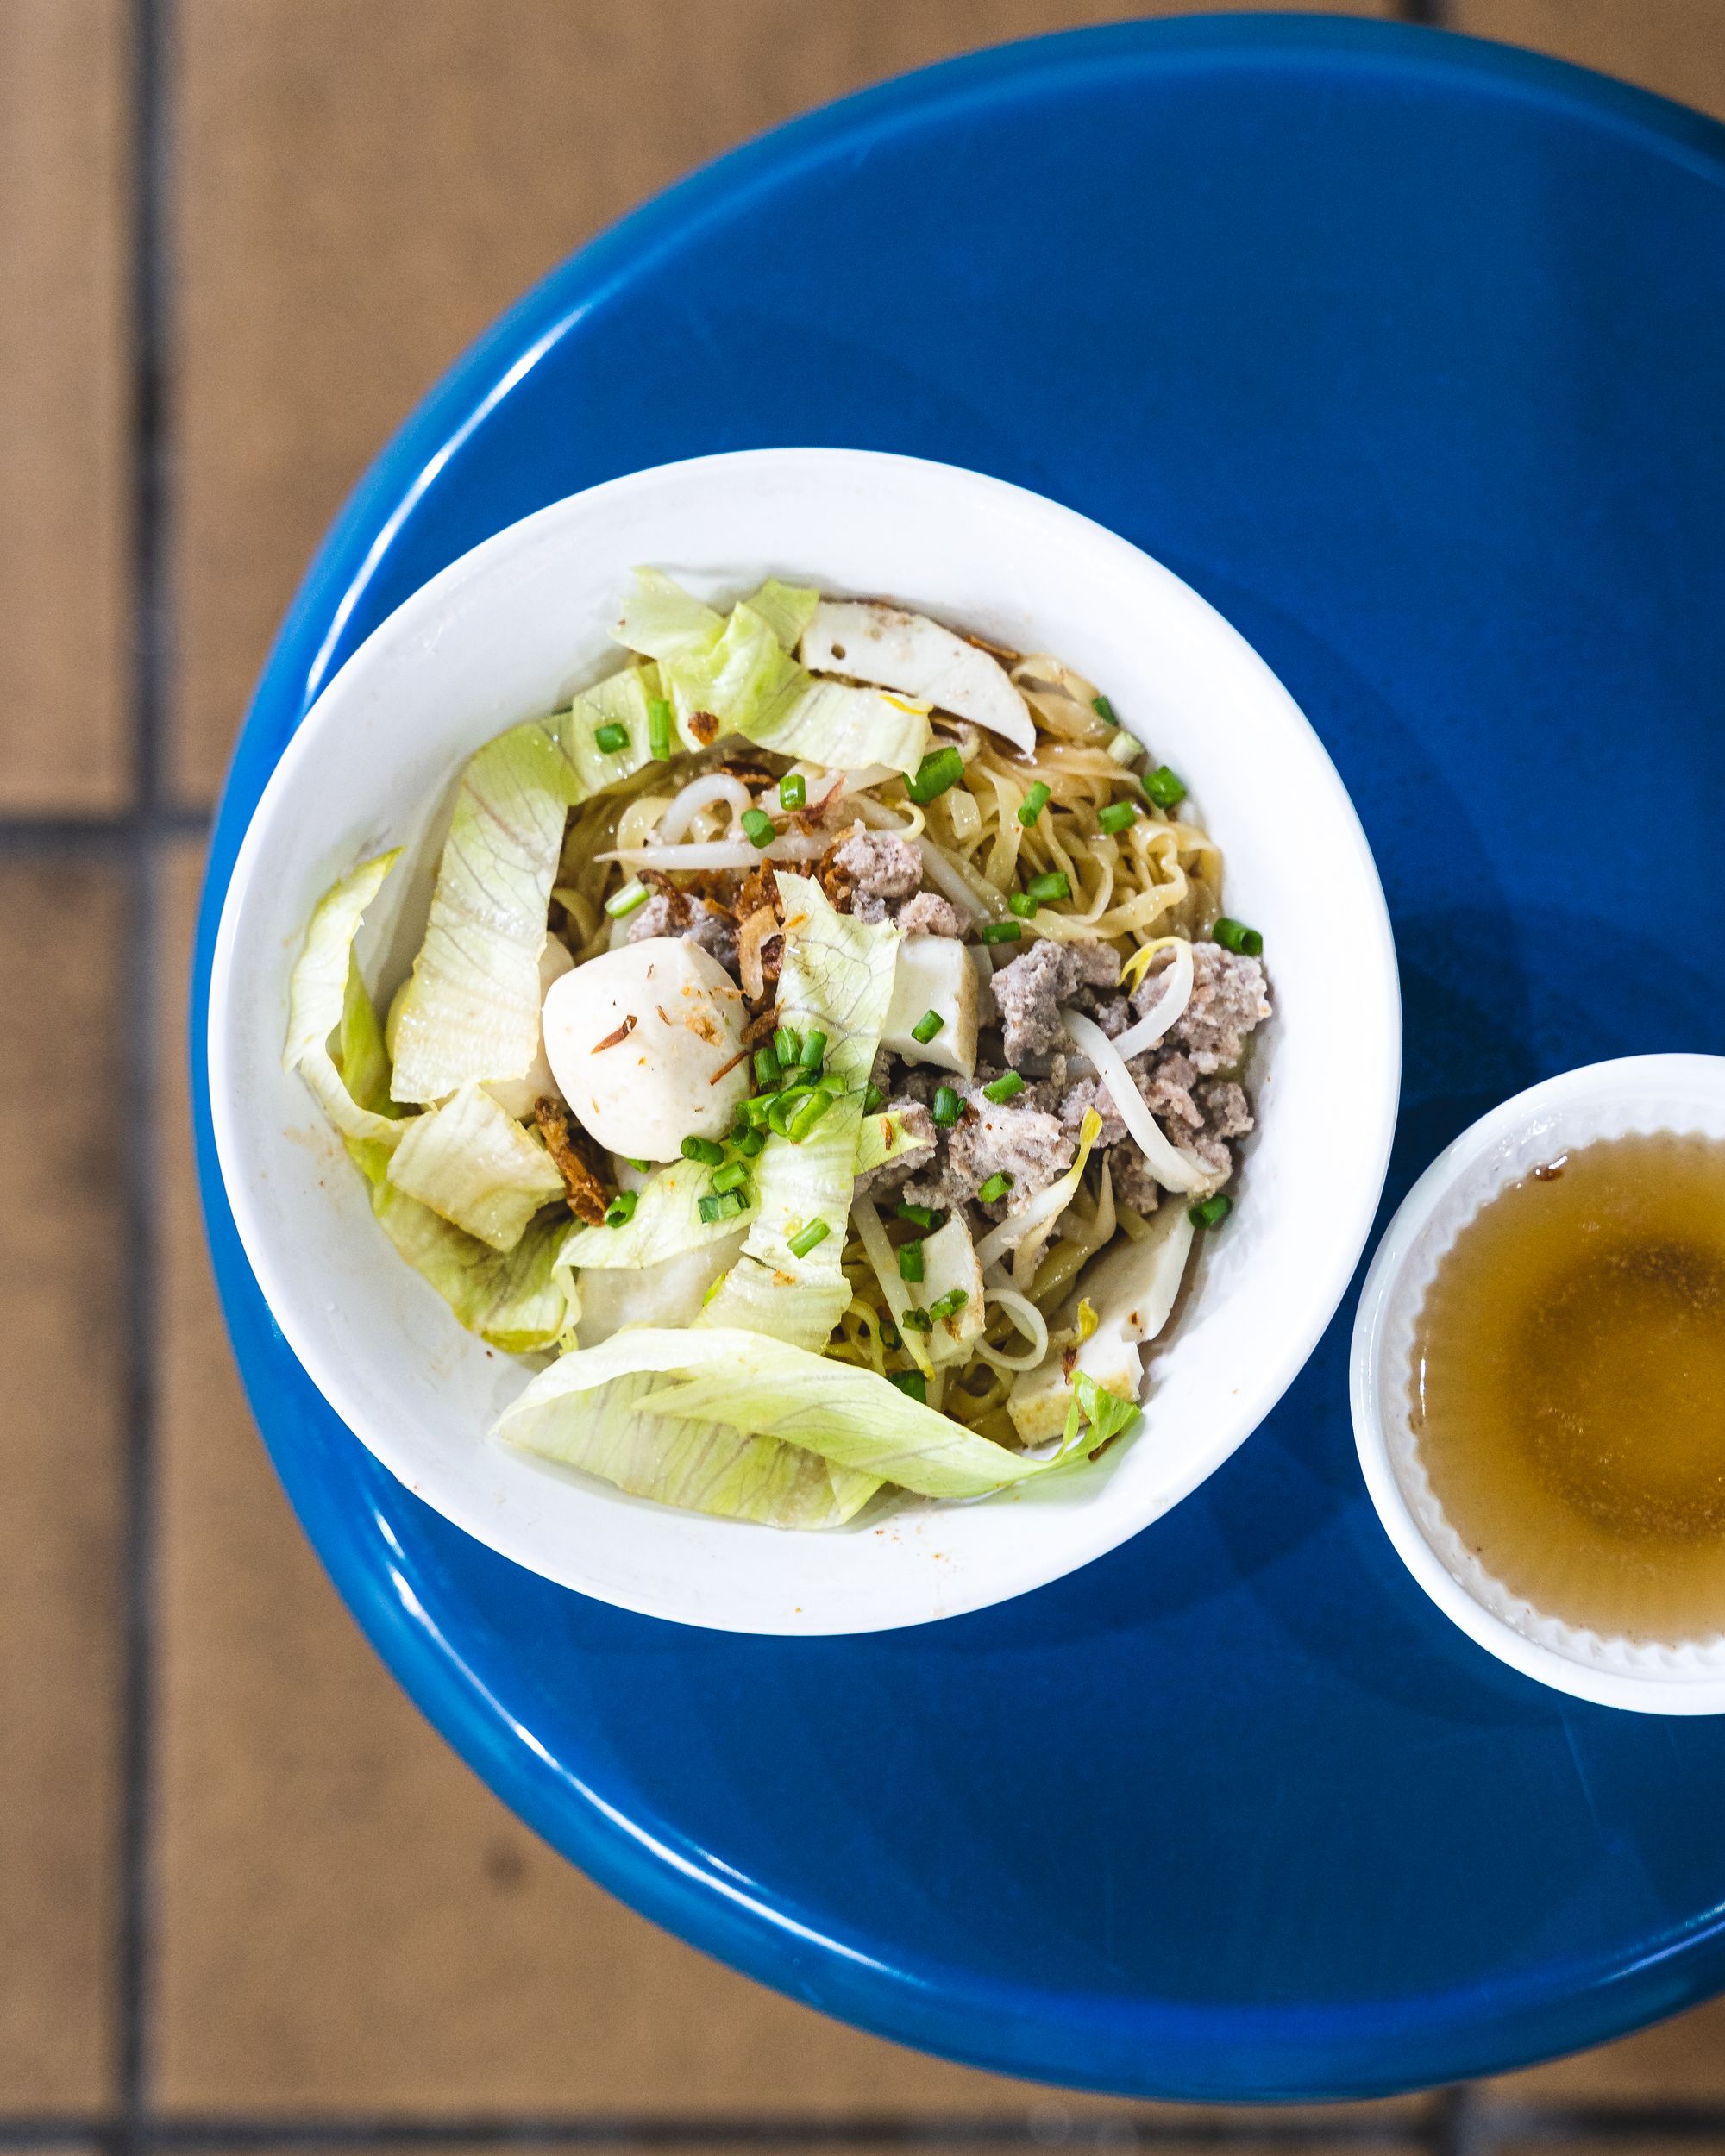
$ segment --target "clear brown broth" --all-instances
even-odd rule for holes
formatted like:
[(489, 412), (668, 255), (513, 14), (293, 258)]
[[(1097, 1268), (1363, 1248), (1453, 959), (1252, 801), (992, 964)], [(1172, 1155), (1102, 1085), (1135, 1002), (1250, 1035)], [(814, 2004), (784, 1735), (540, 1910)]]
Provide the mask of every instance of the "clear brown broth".
[(1725, 1631), (1725, 1142), (1660, 1133), (1593, 1143), (1545, 1166), (1489, 1202), (1445, 1257), (1420, 1312), (1410, 1388), (1413, 1427), (1434, 1493), (1449, 1520), (1490, 1574), (1547, 1614), (1611, 1634), (1672, 1642)]

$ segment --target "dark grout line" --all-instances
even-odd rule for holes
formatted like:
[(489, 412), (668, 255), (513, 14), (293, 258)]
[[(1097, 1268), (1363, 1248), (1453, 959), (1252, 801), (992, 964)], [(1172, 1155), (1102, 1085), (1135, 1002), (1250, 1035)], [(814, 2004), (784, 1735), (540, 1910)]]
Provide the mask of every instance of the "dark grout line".
[(115, 818), (0, 814), (0, 861), (44, 857), (65, 853), (122, 858), (156, 843), (205, 838), (213, 821), (211, 811), (195, 806), (170, 806), (146, 812), (133, 811)]
[(167, 242), (170, 183), (166, 107), (172, 28), (169, 0), (132, 0), (133, 681), (134, 812), (122, 824), (131, 896), (129, 987), (126, 1012), (130, 1109), (148, 1142), (126, 1150), (125, 1210), (129, 1262), (125, 1328), (129, 1376), (125, 1482), (126, 1555), (116, 2073), (120, 2114), (101, 2137), (109, 2156), (129, 2156), (147, 2144), (153, 1928), (151, 1810), (154, 1764), (157, 1245), (156, 1176), (159, 876), (154, 841), (164, 827), (163, 750), (169, 682), (171, 454), (170, 422), (171, 298)]
[(1438, 28), (1450, 28), (1448, 0), (1395, 0), (1395, 9), (1398, 19), (1405, 22)]

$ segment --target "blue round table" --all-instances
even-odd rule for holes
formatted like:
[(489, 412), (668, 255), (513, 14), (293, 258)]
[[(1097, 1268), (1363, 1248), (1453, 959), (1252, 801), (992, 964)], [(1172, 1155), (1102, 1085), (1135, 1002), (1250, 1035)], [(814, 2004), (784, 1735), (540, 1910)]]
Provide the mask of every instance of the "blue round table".
[[(1361, 811), (1393, 909), (1407, 1003), (1407, 1077), (1388, 1207), (1442, 1143), (1496, 1099), (1571, 1063), (1649, 1050), (1725, 1050), (1725, 128), (1645, 95), (1508, 49), (1353, 22), (1258, 17), (1132, 24), (982, 53), (845, 101), (731, 155), (633, 216), (545, 281), (455, 370), (372, 470), (324, 546), (280, 636), (241, 742), (213, 845), (194, 1005), (236, 844), (274, 761), (329, 673), (391, 610), (450, 558), (544, 502), (629, 469), (718, 448), (790, 443), (869, 445), (963, 463), (1043, 491), (1120, 530), (1189, 579), (1262, 650), (1319, 728)], [(1603, 2039), (1725, 1984), (1725, 1725), (1614, 1714), (1545, 1693), (1485, 1658), (1426, 1604), (1381, 1536), (1356, 1470), (1344, 1381), (1352, 1297), (1286, 1401), (1233, 1462), (1172, 1515), (1100, 1564), (1007, 1607), (903, 1634), (815, 1642), (715, 1636), (630, 1616), (543, 1583), (462, 1537), (392, 1482), (323, 1404), (275, 1331), (237, 1244), (212, 1158), (198, 1018), (192, 1044), (205, 1208), (223, 1302), (254, 1408), (304, 1526), (380, 1654), (462, 1755), (558, 1849), (650, 1917), (768, 1983), (871, 2029), (971, 2062), (1119, 2092), (1214, 2100), (1358, 2096), (1481, 2072)]]

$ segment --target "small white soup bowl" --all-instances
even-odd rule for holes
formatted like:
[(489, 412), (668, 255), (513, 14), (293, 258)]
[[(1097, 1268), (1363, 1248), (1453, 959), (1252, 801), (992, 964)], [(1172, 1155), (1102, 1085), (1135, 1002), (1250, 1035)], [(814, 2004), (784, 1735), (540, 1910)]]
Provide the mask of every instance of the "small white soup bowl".
[(1669, 1645), (1603, 1636), (1542, 1613), (1491, 1575), (1446, 1517), (1422, 1464), (1411, 1421), (1408, 1388), (1419, 1313), (1441, 1260), (1485, 1203), (1540, 1166), (1593, 1140), (1668, 1131), (1725, 1139), (1725, 1058), (1669, 1053), (1616, 1060), (1561, 1074), (1504, 1102), (1464, 1132), (1433, 1163), (1400, 1206), (1372, 1261), (1358, 1310), (1352, 1348), (1351, 1392), (1357, 1445), (1366, 1483), (1386, 1532), (1414, 1578), (1442, 1611), (1477, 1644), (1527, 1677), (1571, 1695), (1609, 1707), (1669, 1715), (1725, 1713), (1725, 1638)]
[[(1120, 538), (1045, 498), (958, 468), (870, 452), (784, 449), (724, 454), (639, 473), (555, 504), (492, 537), (439, 574), (378, 629), (323, 692), (273, 774), (240, 851), (219, 928), (209, 1009), (210, 1089), (222, 1173), (248, 1256), (281, 1331), (336, 1412), (405, 1485), (483, 1543), (558, 1583), (637, 1611), (724, 1630), (812, 1635), (901, 1626), (980, 1608), (1054, 1580), (1136, 1534), (1201, 1482), (1258, 1424), (1299, 1370), (1336, 1307), (1370, 1232), (1399, 1097), (1400, 1012), (1393, 948), (1381, 888), (1358, 818), (1327, 756), (1286, 691), (1235, 631), (1179, 580)], [(1251, 1071), (1258, 1118), (1226, 1228), (1203, 1242), (1178, 1319), (1152, 1363), (1144, 1425), (1089, 1472), (968, 1506), (872, 1507), (841, 1532), (795, 1534), (662, 1508), (514, 1452), (486, 1434), (528, 1371), (467, 1334), (375, 1228), (363, 1185), (298, 1078), (281, 1072), (288, 975), (317, 897), (360, 857), (405, 843), (413, 868), (386, 885), (359, 947), (371, 987), (385, 993), (411, 962), (454, 779), (475, 748), (513, 723), (550, 709), (621, 660), (605, 632), (632, 567), (654, 563), (713, 600), (739, 596), (769, 573), (835, 592), (890, 596), (1002, 644), (1060, 655), (1107, 689), (1124, 722), (1179, 772), (1226, 853), (1228, 911), (1261, 928), (1276, 1008)], [(1349, 1044), (1350, 1146), (1333, 1144), (1334, 1044)]]

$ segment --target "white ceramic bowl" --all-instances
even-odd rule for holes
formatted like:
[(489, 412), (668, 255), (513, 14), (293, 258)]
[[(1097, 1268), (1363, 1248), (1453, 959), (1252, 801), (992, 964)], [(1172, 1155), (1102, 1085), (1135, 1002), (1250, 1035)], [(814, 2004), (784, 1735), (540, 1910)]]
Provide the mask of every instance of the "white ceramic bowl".
[(1725, 1138), (1725, 1059), (1681, 1054), (1621, 1059), (1568, 1072), (1512, 1098), (1465, 1131), (1427, 1169), (1400, 1207), (1373, 1260), (1356, 1317), (1350, 1383), (1357, 1445), (1368, 1489), (1387, 1532), (1411, 1573), (1435, 1603), (1477, 1644), (1525, 1675), (1563, 1692), (1609, 1707), (1672, 1715), (1725, 1713), (1725, 1639), (1672, 1646), (1630, 1642), (1570, 1626), (1537, 1609), (1489, 1574), (1446, 1520), (1429, 1483), (1408, 1420), (1408, 1383), (1417, 1316), (1439, 1263), (1484, 1203), (1535, 1167), (1593, 1139), (1664, 1131)]
[[(1285, 691), (1242, 639), (1183, 583), (1121, 539), (1044, 498), (960, 469), (869, 452), (774, 449), (718, 456), (639, 473), (552, 505), (491, 539), (441, 573), (380, 627), (325, 690), (274, 771), (240, 852), (218, 932), (209, 1025), (211, 1106), (222, 1170), (245, 1249), (283, 1334), (346, 1424), (407, 1487), (483, 1542), (555, 1581), (636, 1610), (722, 1629), (787, 1633), (863, 1631), (925, 1621), (987, 1606), (1061, 1576), (1144, 1528), (1206, 1478), (1258, 1425), (1308, 1357), (1352, 1275), (1380, 1193), (1399, 1092), (1400, 1016), (1394, 955), (1383, 896), (1359, 824), (1327, 755)], [(1276, 1011), (1252, 1069), (1260, 1119), (1226, 1231), (1207, 1240), (1182, 1313), (1152, 1369), (1145, 1427), (1088, 1476), (966, 1507), (908, 1505), (831, 1534), (793, 1534), (663, 1509), (509, 1451), (484, 1434), (525, 1372), (468, 1335), (377, 1232), (361, 1183), (300, 1083), (280, 1071), (288, 973), (317, 896), (361, 856), (406, 842), (417, 872), (391, 879), (359, 947), (373, 989), (386, 992), (411, 960), (453, 780), (473, 749), (511, 723), (545, 711), (619, 661), (605, 634), (629, 569), (656, 563), (709, 599), (737, 597), (768, 572), (839, 592), (890, 595), (1015, 648), (1053, 651), (1106, 686), (1123, 718), (1181, 773), (1226, 853), (1229, 910), (1263, 928)], [(1333, 1097), (1335, 1042), (1349, 1044), (1350, 1145), (1339, 1154)]]

